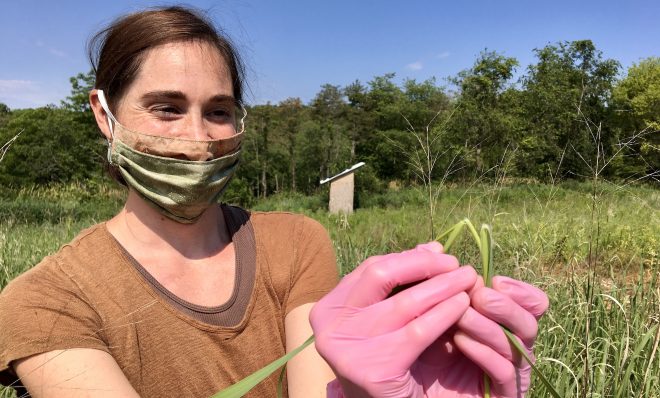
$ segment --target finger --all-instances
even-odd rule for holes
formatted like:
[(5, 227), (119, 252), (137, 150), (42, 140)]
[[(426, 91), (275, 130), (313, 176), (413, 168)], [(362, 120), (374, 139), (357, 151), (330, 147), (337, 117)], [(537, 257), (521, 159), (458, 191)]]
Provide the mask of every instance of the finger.
[[(370, 257), (365, 260), (348, 275), (353, 275), (358, 276), (367, 268), (372, 264), (380, 261), (389, 254), (382, 255), (375, 255)], [(438, 242), (433, 241), (426, 243), (417, 245), (414, 249), (402, 252), (403, 253), (409, 252), (415, 250), (424, 250), (437, 253), (443, 253), (443, 246)], [(397, 254), (396, 252), (391, 254)]]
[(347, 299), (346, 305), (361, 308), (383, 300), (388, 296), (394, 287), (403, 285), (413, 282), (428, 279), (436, 275), (458, 269), (458, 260), (453, 256), (422, 250), (413, 250), (400, 253), (389, 254), (370, 264), (362, 271)]
[(495, 276), (492, 280), (492, 285), (494, 289), (508, 296), (519, 305), (533, 315), (538, 320), (547, 310), (549, 306), (548, 296), (540, 289), (534, 286), (521, 281), (503, 276)]
[(355, 268), (349, 275), (359, 276), (366, 269), (372, 264), (380, 261), (387, 255), (376, 255), (369, 257), (366, 259)]
[(469, 297), (464, 291), (438, 304), (403, 327), (385, 336), (390, 344), (400, 347), (397, 360), (402, 361), (397, 364), (405, 368), (409, 368), (425, 350), (449, 329), (463, 314), (469, 306)]
[(527, 347), (531, 346), (535, 340), (538, 329), (538, 325), (535, 317), (529, 312), (520, 306), (508, 296), (490, 288), (485, 287), (475, 291), (471, 297), (471, 304), (474, 309), (491, 320), (508, 328), (514, 334), (520, 338)]
[(478, 289), (485, 286), (483, 279), (480, 277), (479, 277), (471, 289), (469, 289), (468, 293), (470, 296)]
[(468, 309), (459, 320), (457, 323), (458, 329), (473, 339), (489, 347), (500, 355), (518, 366), (522, 365), (523, 358), (511, 344), (502, 329), (500, 325), (487, 318), (472, 308)]
[[(419, 244), (413, 249), (407, 251), (416, 250), (424, 250), (437, 253), (443, 253), (443, 245), (436, 241), (432, 241), (427, 243)], [(368, 258), (361, 263), (353, 272), (358, 274), (371, 264), (382, 260), (386, 255), (375, 255)], [(408, 252), (404, 251), (403, 253)]]
[[(367, 268), (372, 264), (380, 261), (387, 255), (375, 255), (370, 257), (365, 260), (355, 268), (352, 272), (341, 280), (345, 280), (357, 277)], [(414, 250), (425, 250), (437, 253), (443, 253), (443, 247), (440, 243), (435, 241), (432, 241), (427, 243), (417, 245)]]
[(367, 308), (363, 309), (364, 316), (376, 320), (370, 327), (371, 335), (383, 334), (401, 328), (414, 319), (420, 316), (438, 304), (459, 293), (464, 292), (473, 286), (477, 278), (477, 272), (472, 267), (461, 267), (453, 271), (441, 274), (409, 288), (387, 299), (374, 304)]
[(443, 245), (436, 241), (432, 241), (427, 243), (417, 245), (415, 249), (422, 250), (426, 250), (437, 253), (443, 253), (444, 251)]
[[(338, 289), (346, 291), (350, 291), (355, 283), (359, 280), (361, 275), (371, 264), (376, 263), (382, 260), (386, 255), (375, 255), (370, 257), (365, 260), (360, 264), (352, 271), (341, 278), (337, 286), (332, 290), (336, 290)], [(343, 294), (339, 296), (335, 295), (332, 296), (338, 296), (333, 298), (342, 297), (342, 305), (347, 294)]]
[(497, 353), (492, 348), (485, 345), (459, 330), (454, 334), (454, 342), (461, 352), (487, 374), (490, 380), (491, 392), (492, 395), (504, 398), (511, 397), (511, 398), (518, 397), (516, 370), (511, 362)]

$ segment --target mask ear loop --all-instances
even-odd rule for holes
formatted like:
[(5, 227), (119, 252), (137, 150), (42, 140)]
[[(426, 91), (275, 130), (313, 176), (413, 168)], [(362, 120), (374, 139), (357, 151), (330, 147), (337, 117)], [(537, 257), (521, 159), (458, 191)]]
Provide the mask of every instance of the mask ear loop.
[(114, 133), (114, 127), (113, 123), (116, 124), (118, 123), (116, 119), (110, 110), (105, 97), (103, 90), (99, 89), (97, 92), (100, 104), (106, 113), (109, 129), (111, 134), (112, 140), (108, 139), (108, 144), (107, 159), (109, 164), (113, 164), (111, 155), (112, 147), (112, 141), (113, 143), (115, 138)]
[(243, 116), (241, 118), (239, 123), (240, 129), (241, 130), (237, 133), (239, 134), (243, 133), (245, 129), (244, 121), (247, 116), (247, 110), (241, 103), (240, 108), (243, 112)]

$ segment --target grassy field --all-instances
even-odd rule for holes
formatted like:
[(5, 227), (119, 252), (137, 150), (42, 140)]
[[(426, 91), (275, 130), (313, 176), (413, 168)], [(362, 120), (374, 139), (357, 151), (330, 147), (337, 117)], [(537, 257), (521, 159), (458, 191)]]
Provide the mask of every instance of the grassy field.
[[(536, 352), (538, 366), (553, 383), (563, 397), (660, 397), (660, 282), (657, 277), (660, 270), (660, 190), (656, 187), (565, 182), (556, 186), (531, 184), (448, 186), (441, 191), (432, 228), (424, 193), (415, 189), (405, 189), (359, 198), (360, 208), (350, 216), (329, 215), (324, 209), (324, 196), (276, 195), (253, 206), (255, 210), (284, 210), (304, 213), (318, 220), (328, 228), (335, 245), (340, 271), (345, 274), (370, 255), (405, 249), (429, 240), (466, 216), (475, 224), (488, 223), (494, 227), (496, 272), (531, 282), (545, 290), (551, 298), (551, 309), (542, 321)], [(64, 187), (0, 192), (0, 287), (75, 236), (79, 230), (109, 217), (122, 205), (123, 192), (102, 186), (87, 187), (71, 185)], [(470, 239), (464, 238), (452, 248), (463, 263), (479, 264), (478, 251)], [(540, 383), (535, 383), (530, 397), (549, 396)], [(1, 396), (11, 396), (6, 390)]]

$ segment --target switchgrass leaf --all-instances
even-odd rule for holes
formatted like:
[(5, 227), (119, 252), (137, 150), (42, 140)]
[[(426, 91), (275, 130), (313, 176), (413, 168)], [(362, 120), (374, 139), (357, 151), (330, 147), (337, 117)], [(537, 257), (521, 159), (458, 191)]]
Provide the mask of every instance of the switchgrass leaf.
[(283, 391), (284, 377), (286, 373), (286, 364), (282, 367), (278, 381), (277, 390), (277, 397), (279, 398), (283, 398)]
[(229, 387), (211, 396), (210, 398), (240, 398), (275, 371), (276, 370), (287, 363), (292, 358), (314, 341), (314, 336), (312, 335), (300, 346), (283, 356), (279, 358), (262, 368)]
[(493, 271), (493, 257), (492, 236), (490, 226), (486, 224), (482, 224), (480, 232), (481, 250), (483, 279), (486, 287), (491, 287), (491, 282)]
[(516, 337), (508, 330), (504, 327), (501, 327), (510, 342), (529, 364), (536, 376), (540, 379), (552, 396), (556, 398), (560, 398), (559, 394), (545, 377), (540, 370), (536, 367), (531, 359), (528, 355), (526, 350), (520, 343)]
[(482, 244), (480, 236), (473, 224), (471, 223), (469, 219), (464, 219), (464, 222), (468, 229), (472, 235), (479, 248), (480, 251), (481, 249)]
[(447, 239), (443, 244), (444, 253), (448, 253), (454, 241), (461, 232), (465, 228), (465, 224), (464, 220), (463, 220), (453, 226), (439, 236), (435, 241), (439, 241), (446, 236), (449, 235)]

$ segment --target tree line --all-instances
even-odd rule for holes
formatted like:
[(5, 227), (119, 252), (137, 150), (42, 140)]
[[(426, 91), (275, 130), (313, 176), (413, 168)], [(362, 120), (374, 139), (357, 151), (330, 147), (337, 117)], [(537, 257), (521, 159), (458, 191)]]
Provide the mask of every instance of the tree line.
[[(311, 193), (318, 189), (319, 181), (363, 160), (368, 165), (357, 173), (357, 185), (362, 192), (381, 191), (388, 183), (415, 184), (426, 178), (432, 181), (472, 181), (476, 178), (495, 178), (502, 175), (544, 181), (559, 178), (585, 179), (597, 174), (613, 178), (658, 181), (660, 166), (660, 57), (645, 58), (624, 71), (618, 61), (605, 58), (590, 40), (553, 43), (534, 51), (536, 61), (515, 78), (519, 62), (495, 51), (483, 51), (471, 67), (448, 79), (445, 87), (433, 79), (419, 82), (410, 78), (397, 85), (394, 73), (377, 76), (367, 83), (356, 81), (344, 87), (326, 83), (308, 104), (297, 98), (249, 107), (240, 169), (231, 186), (232, 194), (243, 201), (284, 191)], [(0, 146), (21, 133), (6, 152), (0, 166), (0, 185), (20, 186), (106, 178), (100, 166), (105, 160), (106, 146), (97, 129), (87, 102), (87, 94), (95, 81), (92, 72), (71, 78), (72, 88), (70, 96), (60, 104), (36, 109), (12, 110), (0, 103)]]

